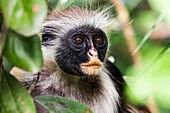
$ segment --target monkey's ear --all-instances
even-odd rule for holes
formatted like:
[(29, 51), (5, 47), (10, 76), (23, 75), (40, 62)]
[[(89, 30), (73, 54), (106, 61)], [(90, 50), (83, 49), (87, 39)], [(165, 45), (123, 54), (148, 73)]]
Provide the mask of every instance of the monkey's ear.
[(45, 32), (45, 30), (42, 34), (42, 43), (49, 41), (53, 39), (53, 35), (51, 34), (49, 33), (51, 32)]

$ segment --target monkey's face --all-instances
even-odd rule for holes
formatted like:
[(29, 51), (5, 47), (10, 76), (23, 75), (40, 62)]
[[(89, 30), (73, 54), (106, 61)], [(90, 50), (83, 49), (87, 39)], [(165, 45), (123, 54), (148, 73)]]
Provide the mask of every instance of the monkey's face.
[(100, 72), (102, 65), (102, 63), (104, 60), (108, 45), (108, 43), (107, 38), (105, 34), (101, 29), (97, 29), (89, 26), (83, 26), (78, 28), (70, 30), (64, 37), (60, 39), (59, 45), (57, 49), (56, 47), (56, 53), (55, 58), (56, 62), (61, 69), (65, 72), (69, 74), (80, 76), (91, 75), (96, 75)]

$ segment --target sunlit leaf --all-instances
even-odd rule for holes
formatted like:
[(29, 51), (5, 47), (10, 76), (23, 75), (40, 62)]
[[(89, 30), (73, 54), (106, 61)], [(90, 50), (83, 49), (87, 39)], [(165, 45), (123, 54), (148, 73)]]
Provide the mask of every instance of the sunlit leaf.
[(48, 96), (37, 96), (39, 97), (35, 97), (36, 101), (47, 109), (49, 109), (47, 110), (51, 112), (49, 113), (92, 113), (92, 112), (89, 108), (82, 104), (74, 101), (72, 100), (67, 99), (62, 97)]
[(24, 37), (24, 36), (17, 34), (14, 32), (10, 30), (9, 29), (6, 39), (5, 47), (4, 48), (3, 53), (8, 60), (8, 61), (14, 65), (27, 71), (29, 71), (33, 73), (37, 72), (42, 68), (43, 62), (42, 53), (41, 48), (40, 39), (37, 34), (31, 37), (27, 38)]
[(146, 76), (150, 76), (150, 81), (152, 89), (152, 94), (157, 104), (161, 107), (165, 109), (169, 109), (170, 111), (169, 105), (170, 107), (170, 94), (168, 90), (170, 87), (170, 71), (169, 66), (170, 68), (170, 62), (169, 57), (170, 59), (170, 53), (168, 53), (168, 54), (159, 59), (153, 66), (152, 64), (152, 68), (146, 73)]
[(2, 113), (35, 113), (35, 107), (32, 99), (26, 90), (27, 89), (24, 89), (20, 82), (14, 77), (8, 73), (6, 72), (4, 72), (3, 76), (2, 74), (1, 89), (2, 92), (1, 97), (1, 109)]
[(46, 5), (45, 0), (0, 0), (0, 4), (3, 14), (4, 17), (8, 26), (17, 32), (26, 36), (30, 36), (37, 33), (40, 29), (42, 25), (42, 24), (45, 19), (47, 13), (47, 9)]
[(156, 11), (160, 13), (163, 13), (165, 16), (165, 18), (169, 24), (170, 26), (170, 16), (169, 12), (170, 8), (169, 5), (170, 7), (170, 0), (155, 0), (157, 1), (153, 0), (148, 0), (148, 2), (152, 8)]
[[(148, 66), (147, 70), (142, 73), (138, 72), (138, 75), (136, 75), (134, 80), (131, 80), (131, 84), (130, 85), (132, 90), (136, 96), (142, 100), (146, 100), (150, 97), (154, 97), (153, 98), (158, 106), (162, 109), (166, 110), (170, 110), (169, 105), (170, 107), (170, 94), (168, 89), (170, 88), (170, 67), (170, 59), (169, 61), (170, 56), (169, 45), (167, 45), (156, 58), (154, 61), (155, 62)], [(132, 98), (133, 100), (133, 97), (129, 97)], [(169, 112), (164, 112), (167, 113)], [(137, 101), (136, 99), (135, 101)]]
[(158, 61), (162, 56), (163, 58), (163, 54), (164, 55), (168, 52), (170, 51), (168, 51), (170, 47), (170, 41), (167, 45), (160, 53), (152, 63), (153, 64)]

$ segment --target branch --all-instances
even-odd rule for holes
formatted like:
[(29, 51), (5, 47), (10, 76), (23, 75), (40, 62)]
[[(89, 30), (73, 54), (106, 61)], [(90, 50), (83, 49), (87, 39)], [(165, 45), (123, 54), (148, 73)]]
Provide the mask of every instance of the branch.
[[(130, 53), (132, 54), (133, 52), (137, 47), (137, 45), (135, 35), (134, 30), (130, 22), (129, 15), (129, 14), (122, 0), (111, 0), (115, 7), (116, 11), (118, 15), (118, 17), (121, 23), (122, 23), (123, 33), (125, 39)], [(140, 57), (139, 53), (132, 55), (132, 57), (134, 64), (140, 64), (141, 62), (141, 55)]]

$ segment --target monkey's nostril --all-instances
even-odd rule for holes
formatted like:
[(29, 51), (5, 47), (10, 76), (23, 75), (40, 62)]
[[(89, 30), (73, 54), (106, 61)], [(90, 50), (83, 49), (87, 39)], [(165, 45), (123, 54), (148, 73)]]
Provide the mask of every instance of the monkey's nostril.
[(90, 52), (89, 51), (89, 55), (93, 56), (94, 55)]

